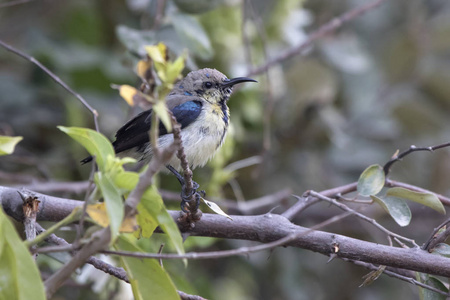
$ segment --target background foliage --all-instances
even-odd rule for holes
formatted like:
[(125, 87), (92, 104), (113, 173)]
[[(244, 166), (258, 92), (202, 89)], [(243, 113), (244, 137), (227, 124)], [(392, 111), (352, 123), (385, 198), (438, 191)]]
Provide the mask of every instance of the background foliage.
[[(411, 145), (426, 146), (448, 141), (450, 96), (450, 2), (443, 0), (390, 1), (349, 23), (332, 35), (323, 38), (303, 55), (298, 55), (271, 68), (269, 74), (253, 76), (261, 83), (246, 86), (233, 96), (230, 102), (233, 129), (223, 150), (206, 168), (196, 170), (194, 177), (206, 190), (208, 196), (240, 200), (256, 198), (287, 188), (300, 195), (307, 189), (322, 190), (355, 181), (366, 167), (374, 163), (383, 164), (399, 149), (405, 149)], [(302, 42), (308, 33), (335, 16), (366, 2), (361, 0), (317, 1), (232, 1), (225, 0), (165, 1), (162, 10), (158, 1), (140, 0), (118, 1), (36, 1), (0, 9), (0, 38), (36, 57), (87, 99), (98, 112), (101, 132), (112, 139), (116, 130), (139, 109), (130, 109), (110, 84), (138, 85), (139, 81), (133, 70), (143, 45), (164, 41), (176, 56), (188, 51), (187, 66), (192, 69), (214, 67), (232, 77), (245, 75), (271, 57)], [(5, 51), (0, 51), (0, 134), (23, 137), (14, 154), (0, 158), (0, 180), (2, 184), (22, 186), (38, 181), (79, 181), (88, 179), (90, 168), (78, 164), (87, 152), (57, 129), (57, 125), (93, 127), (92, 116), (77, 101), (35, 66)], [(338, 260), (326, 264), (326, 257), (298, 249), (276, 249), (272, 253), (264, 252), (244, 257), (190, 262), (186, 270), (181, 262), (165, 262), (180, 290), (216, 299), (363, 299), (395, 297), (417, 297), (417, 290), (408, 284), (383, 276), (370, 286), (358, 289), (367, 270)], [(432, 153), (416, 153), (395, 166), (391, 177), (443, 194), (449, 194), (450, 159), (448, 149)], [(408, 235), (421, 244), (445, 217), (423, 206), (412, 205), (413, 220), (409, 226), (401, 229), (381, 208), (370, 206), (364, 212), (398, 233)], [(111, 278), (103, 290), (78, 281), (85, 289), (67, 287), (58, 292), (54, 299), (107, 299), (119, 289), (117, 281)], [(385, 239), (368, 225), (354, 218), (349, 218), (327, 230), (385, 244)], [(324, 203), (310, 208), (296, 223), (309, 227), (335, 214), (337, 210)], [(186, 241), (197, 249), (209, 250), (226, 249), (251, 244), (247, 242), (191, 238)], [(258, 155), (260, 163), (231, 173), (222, 171), (228, 164)], [(163, 175), (160, 181), (163, 188), (179, 191), (178, 183), (173, 177)], [(52, 270), (56, 263), (43, 257), (39, 262)], [(295, 200), (288, 199), (274, 211), (281, 211)]]

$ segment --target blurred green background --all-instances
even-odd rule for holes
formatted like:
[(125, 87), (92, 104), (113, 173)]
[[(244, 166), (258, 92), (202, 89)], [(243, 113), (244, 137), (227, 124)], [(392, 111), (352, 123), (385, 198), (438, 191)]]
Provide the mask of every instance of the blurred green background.
[[(445, 0), (401, 0), (387, 2), (322, 38), (308, 50), (271, 68), (267, 74), (252, 75), (260, 84), (244, 85), (230, 100), (232, 127), (224, 148), (207, 167), (194, 171), (194, 177), (206, 191), (209, 199), (249, 200), (287, 189), (298, 195), (309, 189), (322, 190), (356, 181), (363, 170), (370, 164), (384, 164), (397, 149), (404, 150), (411, 145), (428, 146), (448, 142), (450, 133), (450, 2)], [(66, 1), (37, 0), (9, 7), (7, 1), (0, 2), (0, 39), (37, 58), (82, 96), (98, 111), (101, 132), (113, 140), (115, 131), (140, 109), (128, 107), (110, 84), (140, 85), (134, 67), (146, 44), (165, 42), (174, 57), (188, 50), (188, 69), (207, 67), (216, 68), (231, 77), (247, 75), (255, 67), (299, 44), (313, 31), (332, 18), (369, 1), (365, 0), (272, 1), (268, 0), (190, 0)], [(0, 157), (0, 184), (11, 186), (24, 186), (44, 182), (86, 181), (91, 169), (78, 163), (88, 153), (57, 129), (56, 125), (93, 127), (93, 120), (88, 110), (36, 66), (1, 48), (0, 53), (0, 134), (24, 136), (14, 155)], [(165, 262), (165, 267), (171, 271), (180, 290), (213, 299), (343, 299), (418, 298), (417, 287), (383, 276), (369, 287), (358, 288), (367, 270), (336, 259), (326, 265), (328, 258), (305, 250), (280, 248), (273, 251), (217, 260), (190, 261), (187, 270), (178, 262)], [(445, 195), (449, 195), (450, 162), (448, 149), (431, 152), (414, 153), (394, 166), (391, 178), (413, 184)], [(411, 205), (414, 216), (410, 226), (401, 229), (378, 207), (356, 207), (392, 230), (423, 243), (431, 232), (445, 217), (423, 206)], [(109, 278), (104, 289), (92, 289), (93, 283), (82, 283), (78, 279), (55, 295), (53, 299), (126, 299), (117, 281)], [(353, 217), (323, 230), (386, 244), (386, 238), (371, 226)], [(249, 242), (189, 238), (187, 248), (196, 251), (208, 251), (254, 245)], [(310, 227), (340, 212), (327, 204), (319, 204), (303, 212), (295, 222)], [(280, 213), (296, 201), (290, 198), (250, 213), (265, 213), (274, 207)], [(179, 192), (179, 185), (173, 177), (164, 175), (160, 179), (162, 189)], [(58, 195), (83, 199), (83, 189), (76, 193), (62, 192)], [(50, 269), (58, 265), (43, 259)], [(179, 207), (168, 202), (169, 208)], [(228, 213), (240, 213), (230, 208)]]

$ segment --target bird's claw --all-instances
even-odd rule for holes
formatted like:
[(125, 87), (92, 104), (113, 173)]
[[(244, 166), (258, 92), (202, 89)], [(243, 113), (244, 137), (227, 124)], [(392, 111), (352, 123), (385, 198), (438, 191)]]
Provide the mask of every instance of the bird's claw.
[[(184, 186), (182, 187), (181, 198), (182, 200), (180, 204), (181, 210), (186, 213), (188, 213), (191, 211), (196, 211), (198, 208), (200, 204), (200, 200), (201, 198), (206, 196), (206, 192), (203, 190), (197, 191), (198, 187), (199, 189), (199, 185), (197, 182), (193, 181), (193, 188), (190, 194), (185, 194), (184, 190)], [(195, 205), (194, 209), (190, 209), (186, 206), (189, 206), (192, 201), (192, 197), (194, 197)]]
[[(200, 198), (207, 196), (204, 190), (197, 191), (200, 186), (196, 181), (192, 181), (192, 190), (188, 193), (185, 192), (186, 188), (186, 183), (182, 175), (171, 166), (167, 165), (166, 167), (176, 176), (182, 186), (181, 191), (181, 198), (182, 200), (180, 204), (181, 210), (185, 213), (189, 213), (193, 211), (197, 211), (200, 204)], [(194, 197), (195, 204), (195, 208), (189, 208), (190, 204), (192, 201), (192, 197)]]
[[(184, 198), (182, 194), (182, 200), (180, 204), (181, 210), (185, 213), (190, 213), (191, 209), (187, 207), (190, 206), (192, 201), (192, 195), (188, 198)], [(194, 210), (197, 210), (200, 204), (200, 199), (201, 197), (198, 191), (193, 194), (195, 201), (195, 205)]]

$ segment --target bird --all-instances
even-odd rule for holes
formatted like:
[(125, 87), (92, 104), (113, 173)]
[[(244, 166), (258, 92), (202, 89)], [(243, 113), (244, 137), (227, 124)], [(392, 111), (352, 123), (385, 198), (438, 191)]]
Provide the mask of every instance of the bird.
[[(186, 157), (192, 169), (204, 166), (214, 155), (223, 144), (229, 127), (230, 119), (230, 112), (227, 103), (233, 91), (234, 85), (246, 82), (257, 82), (256, 80), (246, 77), (238, 77), (229, 79), (217, 69), (205, 68), (189, 72), (185, 77), (176, 83), (166, 98), (166, 105), (181, 126), (181, 137)], [(123, 125), (115, 134), (115, 140), (112, 144), (116, 154), (121, 157), (130, 157), (147, 164), (153, 155), (149, 134), (153, 111), (149, 109), (140, 113)], [(159, 148), (165, 148), (173, 142), (173, 134), (166, 129), (160, 121), (158, 142)], [(175, 174), (182, 185), (185, 184), (177, 171), (181, 170), (180, 160), (173, 156), (166, 167)], [(186, 212), (185, 204), (192, 195), (186, 195), (182, 194), (181, 209)], [(86, 163), (92, 160), (92, 157), (86, 157), (81, 163)], [(198, 184), (195, 183), (194, 190), (198, 189)]]

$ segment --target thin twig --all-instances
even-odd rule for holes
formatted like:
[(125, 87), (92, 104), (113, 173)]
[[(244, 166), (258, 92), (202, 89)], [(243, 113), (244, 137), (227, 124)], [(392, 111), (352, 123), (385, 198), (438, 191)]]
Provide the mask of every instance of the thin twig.
[[(437, 234), (441, 229), (442, 228), (450, 223), (450, 218), (446, 220), (437, 227), (435, 228), (434, 229), (429, 238), (424, 244), (422, 247), (423, 250), (428, 250), (429, 252), (441, 241), (437, 242), (436, 241), (438, 238)], [(440, 237), (439, 240), (443, 238), (441, 237)], [(447, 234), (446, 237), (448, 236)]]
[[(29, 184), (19, 184), (21, 185), (16, 184), (11, 187), (18, 187), (16, 188), (22, 187), (26, 189), (31, 190), (38, 192), (55, 193), (62, 192), (66, 192), (78, 194), (84, 193), (88, 189), (90, 185), (89, 181), (66, 182), (48, 181), (35, 181), (30, 182)], [(0, 174), (0, 180), (2, 175)]]
[[(95, 257), (91, 256), (86, 262), (91, 265), (100, 270), (117, 278), (126, 282), (129, 282), (126, 272), (123, 268), (113, 266)], [(52, 247), (52, 246), (40, 248), (36, 249), (36, 252), (40, 253), (42, 249), (46, 249), (50, 250), (51, 247), (60, 250), (56, 252), (60, 252), (64, 248), (68, 251), (73, 250), (73, 245), (69, 244), (67, 241), (62, 238), (55, 235), (56, 234), (52, 234), (46, 238), (46, 242), (57, 245), (56, 247)], [(38, 223), (36, 227), (39, 233), (45, 232), (45, 229)], [(46, 251), (42, 251), (42, 253), (46, 253)], [(50, 252), (54, 252), (56, 251), (47, 251)]]
[(94, 176), (97, 169), (97, 165), (95, 162), (96, 157), (94, 155), (93, 160), (94, 160), (91, 165), (91, 170), (89, 178), (89, 185), (87, 189), (86, 190), (84, 198), (84, 202), (81, 215), (77, 229), (77, 235), (74, 244), (77, 246), (82, 236), (87, 207), (89, 203), (89, 198), (91, 190), (95, 183), (94, 182)]
[[(450, 298), (450, 293), (447, 293), (432, 286), (427, 285), (418, 281), (411, 277), (402, 275), (390, 270), (384, 270), (383, 273), (391, 277), (405, 281), (415, 285), (432, 291)], [(344, 258), (343, 260), (346, 261), (353, 263), (356, 265), (362, 266), (369, 269), (374, 271), (378, 270), (378, 267), (372, 264), (354, 260)]]
[(302, 53), (306, 49), (310, 47), (316, 40), (334, 31), (350, 21), (377, 7), (388, 0), (376, 0), (363, 5), (359, 7), (353, 9), (331, 20), (309, 35), (309, 38), (299, 45), (292, 48), (269, 60), (263, 65), (252, 70), (247, 76), (263, 73), (271, 67), (289, 58)]
[[(308, 197), (292, 195), (298, 199), (297, 203), (284, 212), (282, 215), (288, 219), (291, 220), (302, 211), (314, 204), (320, 201), (320, 199), (316, 197)], [(357, 187), (357, 181), (346, 185), (326, 190), (320, 192), (321, 195), (329, 197), (334, 197), (338, 195), (347, 194), (356, 191)]]
[(410, 243), (415, 247), (419, 247), (415, 242), (414, 240), (404, 237), (391, 231), (387, 229), (381, 225), (375, 220), (364, 215), (350, 208), (344, 204), (339, 202), (334, 199), (325, 196), (318, 193), (314, 191), (310, 190), (304, 194), (313, 196), (325, 201), (326, 201), (346, 211), (351, 212), (356, 216), (372, 224), (377, 228), (384, 232), (389, 236), (393, 237), (397, 237), (398, 239), (403, 240)]
[(35, 58), (31, 56), (0, 40), (0, 46), (4, 47), (7, 50), (29, 61), (37, 66), (46, 73), (57, 83), (61, 86), (67, 91), (74, 96), (92, 113), (96, 130), (99, 131), (98, 120), (97, 121), (98, 114), (96, 110), (92, 108), (84, 98), (73, 90), (59, 77), (47, 68)]
[(416, 147), (415, 145), (411, 145), (408, 150), (406, 150), (398, 154), (395, 154), (383, 167), (384, 172), (386, 176), (388, 175), (392, 166), (395, 162), (399, 161), (406, 156), (414, 152), (423, 151), (433, 152), (434, 151), (439, 149), (448, 147), (450, 146), (450, 142), (449, 142), (437, 145), (428, 147)]
[(197, 295), (193, 295), (187, 294), (181, 291), (177, 291), (179, 296), (181, 300), (208, 300), (202, 297)]
[[(128, 283), (130, 283), (126, 272), (123, 268), (114, 266), (103, 261), (95, 257), (91, 256), (86, 262), (91, 265), (97, 269), (115, 277)], [(52, 243), (58, 246), (52, 246), (44, 247), (36, 249), (36, 253), (46, 253), (55, 252), (70, 251), (74, 250), (74, 247), (62, 238), (59, 237), (52, 233), (46, 240), (47, 242)], [(206, 300), (200, 296), (187, 294), (181, 291), (177, 291), (181, 299), (192, 300)], [(37, 230), (40, 234), (46, 230), (43, 227), (37, 224)]]
[(10, 1), (5, 3), (1, 3), (0, 6), (0, 8), (2, 8), (14, 6), (18, 5), (23, 4), (34, 1), (35, 0), (17, 0), (13, 1)]
[(433, 194), (441, 201), (443, 205), (450, 206), (450, 198), (419, 187), (409, 184), (389, 179), (386, 179), (385, 184), (385, 186), (390, 187), (400, 187), (408, 189), (416, 192)]
[(187, 222), (195, 222), (201, 219), (201, 211), (199, 211), (197, 205), (195, 204), (196, 200), (196, 196), (194, 192), (193, 183), (192, 176), (193, 178), (193, 173), (190, 167), (186, 157), (182, 143), (181, 131), (181, 127), (178, 123), (175, 117), (171, 113), (171, 118), (173, 127), (173, 131), (174, 141), (177, 141), (179, 145), (176, 155), (180, 161), (183, 170), (184, 184), (183, 186), (184, 190), (184, 195), (191, 195), (190, 203), (188, 201), (188, 210), (190, 211)]

